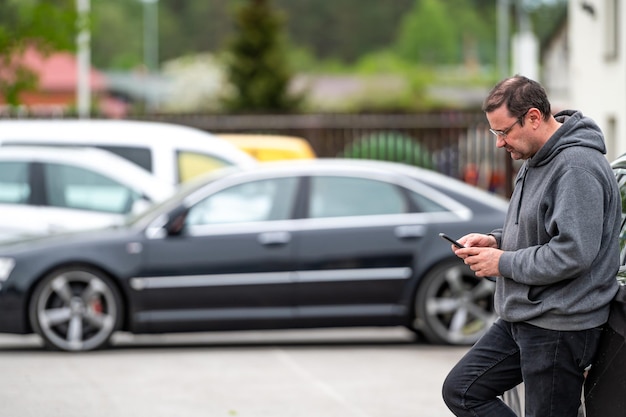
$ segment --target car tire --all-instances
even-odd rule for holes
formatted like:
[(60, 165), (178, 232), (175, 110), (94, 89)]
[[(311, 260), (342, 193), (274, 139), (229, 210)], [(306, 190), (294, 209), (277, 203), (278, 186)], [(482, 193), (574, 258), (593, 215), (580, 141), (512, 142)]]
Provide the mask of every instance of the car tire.
[(36, 286), (29, 304), (29, 318), (34, 331), (43, 338), (46, 346), (56, 350), (71, 351), (88, 351), (98, 349), (107, 344), (113, 333), (119, 328), (123, 313), (120, 293), (110, 278), (98, 270), (84, 267), (72, 267), (57, 270), (48, 275)]
[(416, 330), (423, 334), (428, 342), (436, 344), (470, 345), (476, 342), (485, 332), (496, 319), (493, 306), (493, 296), (495, 289), (495, 282), (476, 277), (469, 267), (456, 258), (439, 264), (426, 274), (419, 284), (415, 298)]

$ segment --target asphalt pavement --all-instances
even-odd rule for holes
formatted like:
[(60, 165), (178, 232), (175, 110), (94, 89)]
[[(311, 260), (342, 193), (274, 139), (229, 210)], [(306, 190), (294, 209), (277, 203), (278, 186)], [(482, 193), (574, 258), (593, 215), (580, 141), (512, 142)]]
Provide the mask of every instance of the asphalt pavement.
[(411, 333), (403, 329), (368, 328), (294, 331), (212, 333), (146, 336), (117, 335), (111, 348), (101, 351), (78, 354), (44, 351), (37, 336), (0, 335), (0, 417), (414, 417), (452, 417), (441, 399), (441, 385), (448, 371), (467, 349), (459, 347), (434, 346), (416, 342)]

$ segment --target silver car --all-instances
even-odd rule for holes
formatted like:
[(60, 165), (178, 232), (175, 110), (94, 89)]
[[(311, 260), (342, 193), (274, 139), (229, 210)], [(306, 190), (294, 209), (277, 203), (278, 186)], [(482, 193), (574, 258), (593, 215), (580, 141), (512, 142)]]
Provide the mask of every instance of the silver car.
[(89, 148), (7, 147), (0, 147), (0, 233), (3, 239), (15, 234), (46, 234), (54, 232), (89, 229), (123, 223), (127, 215), (140, 213), (155, 203), (162, 201), (174, 193), (175, 187), (156, 178), (146, 171), (132, 163), (106, 151)]

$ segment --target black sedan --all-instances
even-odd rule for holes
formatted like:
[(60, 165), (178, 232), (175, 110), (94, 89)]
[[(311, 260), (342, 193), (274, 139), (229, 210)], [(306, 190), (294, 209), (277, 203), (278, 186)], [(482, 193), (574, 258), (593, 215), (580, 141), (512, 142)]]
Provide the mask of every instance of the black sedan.
[(175, 196), (120, 227), (13, 242), (0, 245), (0, 332), (17, 334), (38, 333), (50, 348), (72, 351), (93, 350), (105, 345), (116, 330), (144, 333), (365, 326), (406, 326), (433, 343), (472, 344), (494, 320), (493, 301), (494, 282), (478, 278), (452, 253), (449, 243), (439, 238), (440, 231), (455, 238), (473, 231), (485, 232), (502, 225), (508, 201), (432, 171), (388, 162), (332, 159), (292, 163), (275, 163), (248, 169), (228, 169), (189, 184)]

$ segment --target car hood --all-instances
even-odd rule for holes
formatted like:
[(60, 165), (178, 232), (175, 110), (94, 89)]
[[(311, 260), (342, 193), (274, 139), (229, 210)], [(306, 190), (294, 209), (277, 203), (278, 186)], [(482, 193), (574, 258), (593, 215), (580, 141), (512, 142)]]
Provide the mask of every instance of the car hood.
[(139, 231), (127, 226), (109, 226), (111, 227), (90, 230), (70, 231), (41, 235), (33, 234), (25, 234), (3, 235), (0, 238), (0, 256), (15, 253), (30, 252), (52, 247), (59, 250), (63, 248), (80, 250), (80, 246), (91, 245), (95, 242), (103, 244), (114, 241), (124, 241), (138, 235)]

